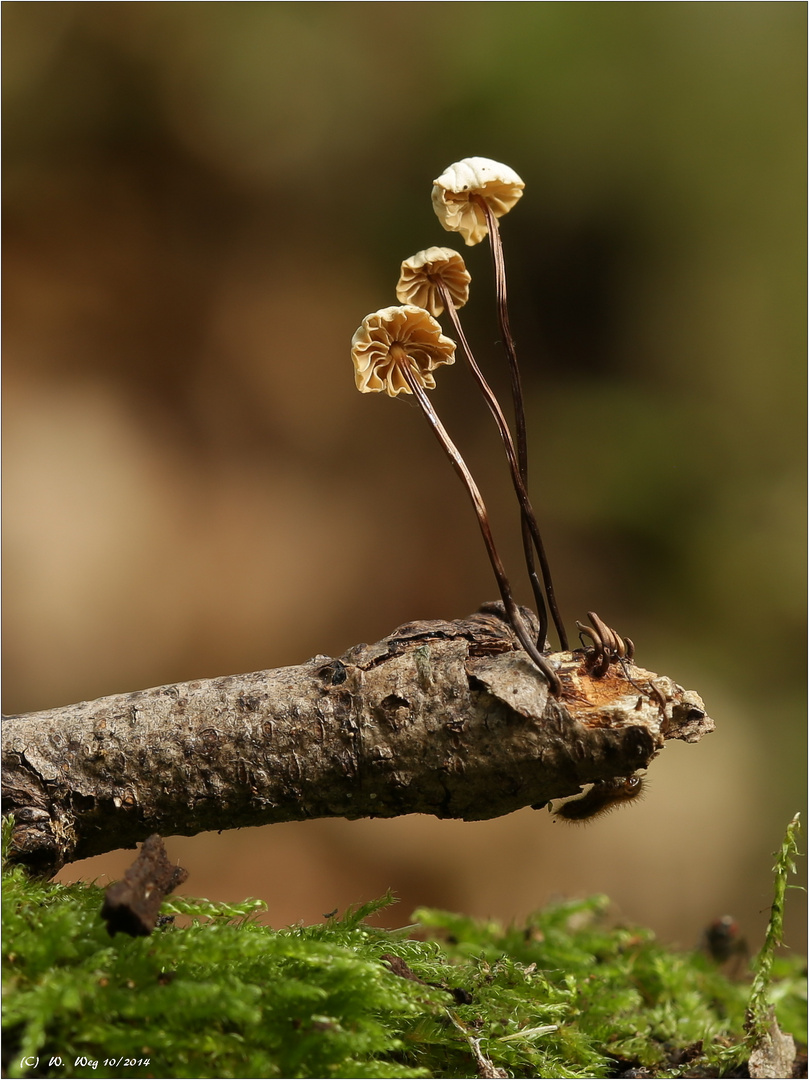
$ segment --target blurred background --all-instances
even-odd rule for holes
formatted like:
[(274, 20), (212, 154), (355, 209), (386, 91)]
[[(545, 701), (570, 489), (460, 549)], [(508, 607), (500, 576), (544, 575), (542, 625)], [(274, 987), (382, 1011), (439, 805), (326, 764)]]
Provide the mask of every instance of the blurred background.
[[(366, 313), (393, 302), (400, 261), (430, 244), (464, 247), (432, 215), (430, 182), (456, 159), (477, 154), (505, 161), (525, 179), (525, 196), (502, 225), (532, 439), (531, 482), (568, 627), (592, 609), (636, 642), (639, 663), (701, 693), (718, 729), (700, 745), (670, 744), (652, 767), (645, 801), (587, 827), (565, 827), (530, 809), (493, 822), (317, 821), (169, 840), (169, 853), (191, 871), (184, 892), (219, 899), (265, 898), (272, 925), (311, 921), (392, 888), (403, 901), (383, 917), (398, 926), (422, 903), (510, 921), (557, 897), (609, 893), (618, 917), (650, 925), (664, 940), (692, 947), (709, 921), (730, 912), (756, 950), (770, 906), (772, 853), (805, 797), (805, 5), (793, 3), (7, 3), (3, 4), (5, 198), (4, 397), (4, 712), (26, 712), (154, 685), (298, 663), (380, 638), (409, 619), (463, 617), (497, 594), (468, 500), (413, 403), (356, 394), (349, 355), (351, 335)], [(515, 505), (493, 426), (460, 363), (440, 377), (434, 399), (485, 491), (502, 555), (526, 604)], [(474, 283), (464, 320), (481, 363), (504, 393), (487, 246), (463, 249)], [(116, 877), (133, 858), (128, 851), (66, 867), (60, 879)], [(786, 941), (805, 948), (803, 893), (791, 893)]]

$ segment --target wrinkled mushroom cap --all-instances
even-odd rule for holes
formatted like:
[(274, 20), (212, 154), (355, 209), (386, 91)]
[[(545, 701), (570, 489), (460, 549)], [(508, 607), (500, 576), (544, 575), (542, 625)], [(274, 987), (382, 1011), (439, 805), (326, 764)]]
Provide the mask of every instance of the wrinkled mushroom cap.
[(462, 307), (468, 300), (471, 277), (460, 254), (452, 249), (434, 246), (419, 252), (402, 263), (400, 277), (396, 290), (397, 299), (402, 303), (410, 303), (427, 310), (433, 316), (440, 316), (444, 310), (444, 305), (436, 280), (440, 278), (447, 290), (456, 308)]
[(433, 182), (432, 200), (435, 211), (443, 227), (447, 230), (461, 233), (467, 245), (478, 244), (487, 234), (487, 224), (482, 208), (469, 198), (476, 193), (484, 198), (496, 217), (501, 217), (510, 210), (522, 195), (524, 183), (514, 171), (504, 164), (483, 157), (472, 157), (453, 164)]
[(455, 342), (442, 334), (440, 326), (426, 310), (410, 304), (384, 308), (366, 317), (352, 338), (352, 355), (357, 389), (363, 393), (383, 391), (393, 397), (401, 393), (412, 393), (402, 373), (402, 364), (406, 363), (420, 385), (425, 389), (434, 389), (435, 381), (431, 373), (438, 365), (454, 363)]

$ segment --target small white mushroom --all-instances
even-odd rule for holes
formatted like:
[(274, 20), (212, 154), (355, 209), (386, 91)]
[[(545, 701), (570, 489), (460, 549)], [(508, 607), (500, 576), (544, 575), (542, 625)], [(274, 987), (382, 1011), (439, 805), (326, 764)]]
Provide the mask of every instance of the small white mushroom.
[(499, 218), (509, 211), (521, 197), (525, 185), (519, 176), (508, 166), (487, 158), (471, 157), (451, 165), (434, 182), (432, 193), (433, 206), (441, 224), (446, 230), (460, 233), (468, 246), (477, 244), (486, 237), (488, 230), (484, 212), (477, 199), (484, 199), (494, 215)]
[(432, 315), (438, 318), (444, 311), (446, 306), (441, 294), (443, 285), (457, 310), (468, 302), (471, 277), (466, 268), (462, 256), (452, 249), (433, 246), (416, 254), (403, 262), (396, 292), (397, 299), (404, 304), (413, 304), (428, 311)]
[(421, 408), (437, 439), (470, 496), (509, 621), (521, 645), (542, 673), (555, 696), (561, 693), (561, 681), (550, 663), (538, 648), (513, 598), (510, 584), (494, 543), (487, 511), (478, 487), (457, 447), (439, 418), (426, 391), (436, 386), (432, 372), (438, 365), (454, 363), (455, 342), (444, 336), (438, 323), (426, 310), (412, 305), (382, 309), (366, 317), (352, 338), (352, 354), (357, 388), (364, 393), (385, 391), (391, 397), (403, 392), (412, 394)]
[(432, 389), (436, 386), (432, 371), (441, 364), (454, 364), (455, 342), (442, 334), (440, 326), (427, 311), (413, 304), (384, 308), (366, 317), (352, 338), (352, 355), (357, 389), (363, 393), (383, 391), (393, 397), (403, 393), (413, 393), (404, 370), (424, 389)]

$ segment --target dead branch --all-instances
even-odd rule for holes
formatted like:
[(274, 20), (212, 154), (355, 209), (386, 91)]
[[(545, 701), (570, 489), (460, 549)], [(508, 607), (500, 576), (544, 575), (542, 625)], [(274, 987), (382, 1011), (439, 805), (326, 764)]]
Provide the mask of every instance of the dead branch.
[(2, 737), (4, 814), (14, 813), (13, 857), (38, 873), (52, 874), (67, 862), (135, 844), (154, 833), (169, 836), (320, 817), (390, 817), (415, 813), (470, 820), (488, 819), (578, 793), (583, 784), (627, 776), (648, 766), (669, 738), (695, 742), (714, 728), (698, 695), (623, 658), (596, 674), (584, 649), (547, 655), (563, 686), (556, 698), (505, 622), (501, 604), (489, 604), (467, 620), (412, 622), (373, 645), (357, 645), (340, 658), (318, 656), (299, 666), (171, 685), (4, 719)]

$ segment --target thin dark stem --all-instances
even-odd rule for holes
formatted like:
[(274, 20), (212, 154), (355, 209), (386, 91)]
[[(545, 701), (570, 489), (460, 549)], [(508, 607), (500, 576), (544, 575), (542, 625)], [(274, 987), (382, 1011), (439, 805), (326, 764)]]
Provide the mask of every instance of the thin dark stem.
[(533, 543), (539, 553), (542, 548), (542, 542), (536, 517), (520, 472), (512, 435), (505, 417), (498, 401), (475, 359), (461, 325), (457, 310), (447, 287), (438, 277), (435, 282), (442, 300), (451, 320), (467, 362), (495, 421), (504, 445), (514, 488), (520, 503), (523, 526), (527, 523), (529, 532), (523, 527), (522, 534), (525, 559), (539, 620), (538, 647), (544, 649), (547, 641), (548, 627), (548, 614), (541, 582), (535, 567)]
[(401, 370), (411, 390), (419, 403), (439, 442), (470, 495), (505, 609), (514, 632), (527, 654), (544, 675), (554, 696), (559, 696), (562, 689), (560, 679), (545, 657), (539, 651), (515, 603), (506, 573), (495, 546), (489, 522), (488, 514), (480, 492), (463, 458), (438, 417), (427, 395), (415, 377), (407, 363), (402, 363)]
[[(504, 257), (497, 219), (485, 199), (480, 196), (472, 196), (480, 206), (486, 218), (493, 261), (499, 325), (508, 358), (515, 415), (518, 466), (523, 482), (527, 489), (528, 467), (527, 438), (523, 393), (514, 340), (510, 327), (507, 302), (507, 289)], [(550, 612), (563, 650), (568, 648), (567, 635), (557, 605), (548, 560), (541, 542), (537, 550)], [(529, 528), (523, 517), (523, 534)]]

